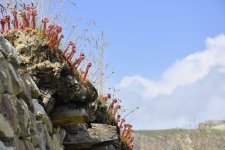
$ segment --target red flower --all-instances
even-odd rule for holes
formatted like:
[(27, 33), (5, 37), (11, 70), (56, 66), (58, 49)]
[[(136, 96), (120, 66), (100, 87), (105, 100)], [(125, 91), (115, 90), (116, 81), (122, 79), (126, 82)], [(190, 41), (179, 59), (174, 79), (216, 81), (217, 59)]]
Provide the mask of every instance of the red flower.
[(1, 33), (4, 33), (5, 31), (5, 20), (4, 19), (0, 19), (0, 23), (2, 28), (1, 29)]
[(45, 17), (42, 19), (43, 27), (42, 34), (45, 35), (46, 33), (46, 26), (49, 21), (49, 19)]
[(84, 73), (83, 78), (82, 76), (82, 81), (84, 81), (85, 80), (89, 70), (89, 68), (93, 65), (90, 63), (89, 62)]
[(7, 15), (5, 17), (5, 22), (6, 22), (8, 27), (8, 31), (12, 30), (11, 29), (10, 22), (10, 17), (11, 16)]
[(11, 13), (13, 14), (14, 20), (13, 22), (15, 30), (16, 29), (20, 28), (19, 27), (17, 16), (17, 9), (13, 8), (15, 9), (12, 9)]

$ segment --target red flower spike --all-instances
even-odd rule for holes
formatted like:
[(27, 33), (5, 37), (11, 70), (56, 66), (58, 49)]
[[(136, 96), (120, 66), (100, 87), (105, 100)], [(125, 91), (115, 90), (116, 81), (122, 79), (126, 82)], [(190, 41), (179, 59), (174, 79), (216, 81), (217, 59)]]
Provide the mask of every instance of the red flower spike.
[(74, 63), (72, 65), (73, 68), (78, 68), (81, 62), (85, 59), (85, 55), (82, 53), (80, 53), (80, 57), (77, 59), (75, 59)]
[(124, 124), (124, 128), (122, 132), (121, 136), (124, 137), (124, 135), (127, 129), (125, 128), (127, 128), (127, 124)]
[(134, 137), (130, 137), (127, 142), (128, 144), (129, 145), (133, 143)]
[(106, 104), (109, 98), (110, 99), (111, 98), (111, 94), (109, 92), (106, 97), (105, 95), (102, 99), (102, 105), (106, 105)]
[(108, 110), (111, 114), (114, 108), (114, 104), (117, 103), (117, 99), (113, 99), (110, 105), (109, 106), (109, 110)]
[(71, 45), (72, 47), (73, 43), (74, 42), (70, 41), (68, 46), (66, 48), (62, 54), (63, 57), (65, 57), (67, 52), (68, 52), (68, 51)]
[(81, 63), (85, 58), (86, 57), (82, 56), (79, 58), (79, 60), (76, 67), (77, 69)]
[(5, 20), (7, 24), (8, 28), (8, 32), (9, 31), (11, 30), (10, 21), (10, 16), (8, 14), (6, 17), (5, 15)]
[(14, 29), (18, 29), (19, 27), (19, 25), (17, 17), (17, 9), (12, 9), (11, 13), (13, 14), (14, 19), (13, 23), (14, 27)]
[(131, 135), (133, 132), (133, 130), (132, 129), (128, 129), (128, 131), (125, 136), (124, 139), (126, 141), (128, 141), (130, 139)]
[(120, 107), (122, 106), (118, 105), (114, 108), (112, 116), (115, 118), (115, 116), (118, 110), (122, 108)]
[(50, 47), (53, 48), (53, 47), (57, 47), (58, 43), (57, 44), (58, 40), (58, 36), (61, 31), (62, 31), (62, 27), (60, 26), (56, 26), (58, 25), (54, 26), (54, 27), (51, 32), (51, 34), (50, 32), (51, 36), (49, 42), (48, 42)]
[(28, 28), (29, 27), (29, 23), (26, 16), (26, 12), (24, 10), (20, 10), (20, 15), (22, 19), (22, 25), (23, 29)]
[(49, 19), (45, 17), (42, 19), (43, 27), (42, 34), (45, 35), (46, 33), (46, 26), (49, 21)]
[[(36, 26), (36, 20), (37, 12), (36, 8), (34, 8), (32, 7), (30, 11), (30, 15), (32, 16), (32, 22), (31, 20), (32, 24), (32, 29), (35, 30)], [(29, 13), (28, 12), (28, 14), (29, 14)], [(28, 21), (29, 21), (29, 20), (28, 19)]]
[(22, 24), (20, 22), (19, 25), (19, 29), (22, 29), (23, 31), (24, 28)]
[(125, 119), (123, 118), (120, 123), (119, 128), (122, 129), (123, 125), (123, 124), (125, 121)]
[(118, 114), (115, 120), (117, 124), (120, 120), (121, 116), (119, 115)]
[(64, 37), (63, 33), (61, 36), (60, 34), (60, 37), (58, 41), (58, 47), (59, 45), (62, 41), (62, 40)]
[[(122, 136), (125, 140), (125, 135), (131, 130), (132, 126), (133, 125), (127, 124), (125, 124), (124, 127), (127, 127), (125, 128), (124, 129), (122, 135)], [(127, 126), (125, 126), (125, 125), (126, 125)]]
[(55, 47), (56, 48), (58, 48), (61, 42), (64, 37), (64, 35), (60, 35), (59, 39), (58, 39), (56, 44)]
[(26, 9), (28, 11), (27, 18), (29, 22), (30, 20), (30, 15), (31, 17), (33, 7), (29, 6), (27, 6)]
[(89, 62), (84, 73), (83, 78), (82, 76), (82, 81), (84, 81), (85, 80), (89, 70), (89, 68), (93, 65), (90, 63)]
[(1, 29), (1, 33), (4, 33), (5, 31), (5, 20), (4, 19), (0, 19), (0, 23), (2, 28)]
[(77, 63), (78, 63), (80, 58), (76, 58), (78, 59), (75, 59), (72, 65), (72, 68), (76, 68)]
[(59, 43), (60, 43), (64, 37), (63, 33), (61, 36), (60, 34)]
[(56, 26), (56, 33), (59, 33), (57, 34), (61, 33), (62, 29), (62, 27), (57, 25)]
[(54, 29), (54, 25), (49, 25), (47, 31), (47, 36), (48, 34), (47, 38), (49, 41), (49, 39), (51, 35), (52, 30)]
[(50, 37), (50, 41), (49, 39), (48, 44), (50, 48), (54, 48), (55, 47), (57, 43), (58, 35), (54, 34), (52, 37), (51, 39)]
[(68, 61), (70, 62), (71, 61), (73, 57), (76, 52), (76, 47), (73, 43), (72, 48), (72, 50), (67, 60)]

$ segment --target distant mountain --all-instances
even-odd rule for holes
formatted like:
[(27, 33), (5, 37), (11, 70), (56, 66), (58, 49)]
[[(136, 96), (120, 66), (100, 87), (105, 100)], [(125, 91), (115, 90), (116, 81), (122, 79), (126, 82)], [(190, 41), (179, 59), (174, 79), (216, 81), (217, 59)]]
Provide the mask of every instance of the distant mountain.
[(155, 130), (149, 130), (135, 131), (135, 150), (225, 150), (225, 121), (207, 121), (199, 124), (198, 128), (194, 129), (179, 129)]

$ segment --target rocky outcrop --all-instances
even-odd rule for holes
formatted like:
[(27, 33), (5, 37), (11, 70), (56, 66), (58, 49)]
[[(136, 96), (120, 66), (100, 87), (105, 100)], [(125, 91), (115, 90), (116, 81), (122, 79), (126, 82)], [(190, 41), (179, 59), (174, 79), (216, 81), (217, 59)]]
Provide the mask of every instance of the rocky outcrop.
[(61, 50), (55, 49), (51, 49), (46, 45), (46, 41), (39, 35), (29, 31), (11, 31), (0, 36), (0, 149), (39, 150), (82, 149), (110, 150), (121, 149), (120, 139), (117, 125), (107, 125), (107, 115), (106, 111), (97, 111), (90, 104), (97, 99), (97, 91), (93, 85), (88, 81), (82, 81), (80, 78), (80, 73), (71, 68), (70, 64), (61, 56)]
[[(89, 103), (95, 101), (97, 97), (97, 92), (91, 83), (87, 82), (86, 84), (80, 80), (79, 74), (76, 69), (72, 70), (69, 63), (61, 56), (61, 50), (57, 49), (50, 49), (47, 45), (46, 41), (42, 37), (31, 32), (20, 31), (16, 30), (17, 31), (11, 31), (5, 36), (13, 45), (18, 51), (21, 55), (21, 65), (24, 69), (23, 71), (27, 70), (34, 80), (37, 85), (41, 91), (46, 91), (50, 96), (55, 95), (58, 95), (53, 97), (58, 101), (67, 103), (70, 102), (78, 102)], [(48, 101), (44, 100), (45, 107)], [(55, 101), (52, 98), (51, 101)]]
[(47, 115), (44, 109), (38, 102), (35, 98), (39, 98), (40, 92), (37, 86), (31, 77), (28, 73), (21, 74), (21, 68), (20, 64), (21, 62), (20, 55), (12, 45), (0, 34), (0, 149), (6, 150), (11, 149), (27, 150), (38, 149), (53, 149), (57, 150), (59, 149), (63, 149), (62, 141), (65, 136), (65, 130), (61, 128), (53, 128), (52, 122)]
[(118, 142), (119, 144), (119, 138), (117, 132), (117, 128), (114, 126), (103, 124), (98, 124), (92, 123), (88, 128), (88, 125), (86, 124), (71, 125), (67, 125), (66, 130), (68, 134), (66, 136), (64, 140), (63, 144), (66, 145), (66, 149), (70, 150), (79, 149), (113, 149), (114, 146), (114, 149), (119, 147)]

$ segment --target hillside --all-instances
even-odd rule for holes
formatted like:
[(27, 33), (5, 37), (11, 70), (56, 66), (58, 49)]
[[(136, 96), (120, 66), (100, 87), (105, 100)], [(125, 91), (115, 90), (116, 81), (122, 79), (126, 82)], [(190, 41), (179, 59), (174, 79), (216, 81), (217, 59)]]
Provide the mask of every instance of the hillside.
[(225, 132), (224, 127), (225, 125), (223, 121), (206, 121), (208, 122), (201, 123), (198, 128), (194, 129), (178, 129), (156, 130), (151, 130), (135, 131), (135, 146), (134, 150), (225, 150)]

